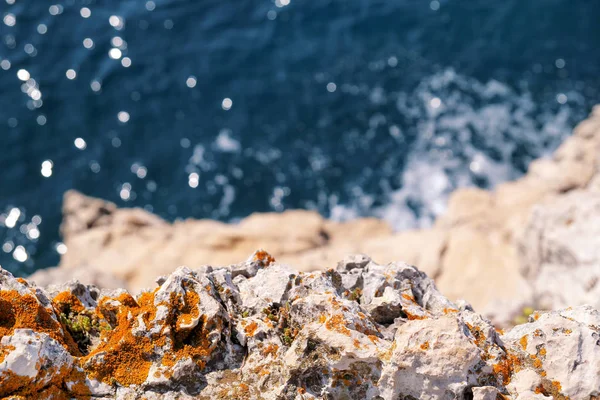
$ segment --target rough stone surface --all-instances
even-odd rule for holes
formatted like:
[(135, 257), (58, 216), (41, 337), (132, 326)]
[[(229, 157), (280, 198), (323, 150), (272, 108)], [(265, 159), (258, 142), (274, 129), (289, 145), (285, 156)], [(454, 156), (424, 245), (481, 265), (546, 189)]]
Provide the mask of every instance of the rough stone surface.
[(450, 301), (437, 290), (433, 281), (415, 267), (399, 262), (381, 266), (365, 255), (350, 256), (337, 263), (336, 267), (325, 271), (301, 272), (275, 261), (267, 252), (257, 251), (245, 262), (227, 267), (206, 266), (193, 270), (183, 266), (157, 280), (158, 286), (133, 296), (126, 289), (104, 290), (74, 281), (42, 288), (0, 269), (0, 398), (199, 399), (384, 399), (592, 399), (600, 395), (600, 314), (590, 306), (532, 315), (529, 322), (505, 332), (498, 330), (467, 303)]
[(533, 288), (536, 307), (550, 309), (582, 304), (589, 304), (600, 308), (600, 193), (579, 190), (535, 207), (521, 239), (519, 250), (522, 272)]
[[(440, 216), (432, 228), (395, 233), (385, 222), (370, 217), (342, 223), (327, 220), (312, 211), (292, 210), (281, 213), (256, 213), (236, 224), (226, 224), (209, 220), (188, 220), (169, 223), (141, 209), (120, 209), (111, 203), (87, 197), (71, 190), (65, 195), (62, 231), (68, 251), (62, 258), (59, 269), (35, 274), (33, 280), (43, 283), (64, 282), (64, 276), (74, 275), (84, 282), (105, 287), (123, 287), (135, 291), (152, 286), (156, 276), (168, 275), (181, 265), (197, 268), (203, 264), (224, 265), (235, 263), (257, 248), (266, 248), (280, 261), (304, 271), (328, 269), (347, 254), (366, 253), (378, 262), (385, 263), (401, 259), (421, 267), (451, 300), (466, 299), (485, 315), (500, 323), (509, 324), (528, 306), (551, 308), (580, 305), (598, 298), (595, 280), (598, 273), (597, 234), (593, 227), (599, 213), (592, 214), (594, 200), (585, 198), (595, 192), (596, 200), (600, 189), (600, 106), (596, 106), (588, 119), (580, 123), (555, 153), (548, 157), (534, 161), (523, 178), (499, 185), (492, 191), (469, 188), (459, 189), (451, 196), (446, 212)], [(564, 211), (572, 212), (575, 218), (569, 226), (561, 226), (560, 213)], [(564, 284), (565, 280), (572, 283), (572, 293), (553, 289)], [(570, 234), (577, 235), (579, 243), (564, 243)], [(386, 296), (385, 302), (397, 304), (397, 300)], [(570, 207), (581, 208), (574, 212)]]

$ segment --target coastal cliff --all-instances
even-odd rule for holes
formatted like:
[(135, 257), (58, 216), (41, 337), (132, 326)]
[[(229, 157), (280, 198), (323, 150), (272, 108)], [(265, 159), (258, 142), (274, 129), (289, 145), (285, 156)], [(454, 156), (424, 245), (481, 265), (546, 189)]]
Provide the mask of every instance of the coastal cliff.
[(336, 261), (349, 254), (367, 253), (380, 264), (400, 260), (416, 265), (434, 279), (438, 287), (451, 299), (465, 299), (483, 314), (502, 324), (509, 324), (527, 308), (554, 309), (588, 303), (600, 308), (598, 280), (600, 276), (600, 236), (598, 232), (600, 208), (600, 106), (596, 106), (588, 119), (578, 125), (571, 136), (549, 157), (534, 161), (523, 179), (498, 185), (492, 192), (473, 188), (459, 189), (451, 196), (447, 210), (430, 229), (395, 232), (382, 220), (364, 218), (342, 223), (328, 220), (311, 211), (292, 210), (281, 213), (256, 213), (235, 224), (191, 219), (169, 223), (142, 209), (121, 209), (110, 203), (71, 191), (65, 194), (62, 234), (68, 250), (58, 268), (40, 270), (30, 278), (43, 285), (65, 281), (72, 277), (107, 288), (123, 287), (135, 291), (152, 286), (156, 276), (169, 274), (179, 266), (226, 265), (237, 262), (257, 248), (265, 248), (281, 262), (293, 265), (301, 271), (322, 270), (333, 267)]
[(529, 322), (505, 331), (498, 329), (464, 302), (451, 302), (437, 290), (433, 281), (415, 267), (399, 262), (381, 265), (364, 256), (348, 257), (327, 271), (300, 272), (277, 262), (267, 252), (257, 251), (246, 262), (225, 267), (179, 268), (167, 276), (156, 279), (158, 286), (134, 295), (122, 289), (103, 290), (74, 281), (44, 288), (0, 270), (0, 398), (20, 399), (29, 398), (52, 399), (80, 398), (123, 399), (453, 399), (596, 399), (600, 389), (600, 313), (588, 306), (530, 315)]

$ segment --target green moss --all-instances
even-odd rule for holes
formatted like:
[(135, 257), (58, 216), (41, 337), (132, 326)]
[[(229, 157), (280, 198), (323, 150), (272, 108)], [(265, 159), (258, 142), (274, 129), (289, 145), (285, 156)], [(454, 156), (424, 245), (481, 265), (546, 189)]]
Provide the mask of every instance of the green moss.
[(285, 328), (284, 331), (283, 335), (281, 338), (283, 343), (287, 346), (291, 346), (292, 343), (294, 339), (292, 336), (292, 330), (289, 328)]
[(513, 324), (516, 325), (527, 323), (529, 319), (529, 316), (535, 312), (534, 308), (530, 306), (527, 306), (522, 308), (521, 314), (517, 315), (513, 320)]
[(67, 308), (66, 312), (59, 313), (59, 319), (61, 323), (69, 333), (76, 343), (81, 351), (86, 355), (88, 347), (91, 345), (93, 337), (99, 337), (101, 331), (107, 331), (112, 329), (110, 325), (104, 320), (102, 320), (88, 311), (81, 312), (77, 313)]
[(351, 292), (349, 293), (347, 297), (349, 300), (356, 301), (358, 302), (362, 294), (362, 290), (360, 288), (356, 288)]

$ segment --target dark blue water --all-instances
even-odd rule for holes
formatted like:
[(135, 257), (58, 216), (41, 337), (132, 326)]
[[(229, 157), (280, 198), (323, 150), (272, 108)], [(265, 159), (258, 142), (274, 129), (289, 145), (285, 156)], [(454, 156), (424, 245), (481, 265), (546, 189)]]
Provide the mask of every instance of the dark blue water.
[(0, 0), (0, 265), (21, 275), (58, 262), (61, 195), (71, 187), (125, 206), (142, 206), (168, 219), (187, 217), (235, 220), (256, 211), (308, 208), (340, 220), (368, 214), (387, 219), (398, 229), (428, 225), (444, 209), (448, 193), (458, 186), (476, 185), (487, 188), (522, 174), (531, 160), (554, 149), (600, 98), (600, 3), (596, 0), (478, 0), (416, 1), (331, 0), (141, 1), (68, 1)]

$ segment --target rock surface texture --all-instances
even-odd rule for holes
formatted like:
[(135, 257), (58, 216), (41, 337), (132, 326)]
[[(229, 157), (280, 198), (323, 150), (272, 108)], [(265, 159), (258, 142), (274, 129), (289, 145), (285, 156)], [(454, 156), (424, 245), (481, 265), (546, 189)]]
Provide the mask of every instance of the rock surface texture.
[[(471, 188), (457, 190), (451, 197), (446, 211), (430, 229), (394, 233), (385, 222), (375, 219), (362, 219), (341, 223), (325, 220), (315, 212), (298, 210), (275, 213), (254, 214), (234, 225), (208, 220), (184, 220), (171, 224), (141, 209), (120, 209), (111, 203), (87, 197), (71, 190), (65, 196), (62, 232), (68, 250), (57, 269), (37, 272), (31, 279), (42, 284), (65, 281), (63, 277), (73, 274), (101, 287), (126, 287), (135, 291), (151, 286), (155, 276), (169, 274), (180, 265), (198, 267), (204, 263), (222, 265), (233, 263), (259, 248), (267, 248), (279, 260), (305, 271), (330, 268), (348, 254), (365, 253), (381, 264), (401, 259), (416, 265), (434, 279), (441, 290), (452, 300), (464, 298), (492, 320), (505, 323), (514, 319), (526, 306), (551, 309), (588, 303), (600, 308), (600, 261), (598, 228), (600, 224), (600, 106), (596, 106), (589, 119), (582, 122), (551, 157), (534, 161), (523, 179), (498, 185), (492, 192)], [(567, 239), (576, 235), (577, 241)]]
[(299, 272), (275, 261), (267, 252), (257, 251), (247, 262), (226, 267), (181, 268), (157, 280), (158, 286), (134, 296), (122, 289), (103, 290), (76, 282), (42, 288), (0, 269), (0, 398), (205, 399), (386, 399), (597, 399), (600, 393), (600, 314), (589, 306), (531, 315), (530, 322), (503, 333), (464, 302), (456, 304), (444, 297), (426, 274), (405, 263), (378, 264), (365, 256), (351, 256), (327, 271)]

